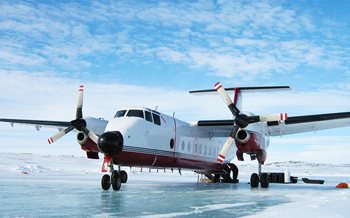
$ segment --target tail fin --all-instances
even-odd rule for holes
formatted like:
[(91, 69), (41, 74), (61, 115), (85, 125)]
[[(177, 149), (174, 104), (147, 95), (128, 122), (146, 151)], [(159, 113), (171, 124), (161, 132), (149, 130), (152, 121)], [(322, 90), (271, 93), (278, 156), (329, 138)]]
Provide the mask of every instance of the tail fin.
[[(291, 86), (259, 86), (255, 87), (241, 87), (225, 88), (225, 89), (229, 94), (233, 93), (233, 102), (236, 106), (237, 108), (241, 110), (242, 108), (242, 98), (241, 93), (259, 92), (274, 91), (282, 91), (289, 90)], [(216, 89), (208, 89), (204, 90), (195, 90), (189, 91), (190, 94), (199, 95), (215, 94), (217, 92)]]

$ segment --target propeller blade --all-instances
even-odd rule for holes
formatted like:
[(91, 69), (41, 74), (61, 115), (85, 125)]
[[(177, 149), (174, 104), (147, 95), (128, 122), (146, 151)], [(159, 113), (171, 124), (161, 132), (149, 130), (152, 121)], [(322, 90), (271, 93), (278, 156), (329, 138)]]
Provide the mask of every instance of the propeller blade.
[(51, 144), (53, 143), (68, 133), (74, 129), (74, 127), (72, 126), (69, 127), (59, 132), (53, 136), (48, 139), (48, 143)]
[(225, 103), (229, 108), (233, 115), (236, 116), (240, 113), (239, 109), (233, 103), (226, 91), (222, 86), (220, 82), (219, 82), (215, 84), (215, 88), (219, 94), (222, 98)]
[(283, 121), (288, 119), (288, 117), (287, 113), (281, 113), (279, 114), (263, 115), (259, 116), (261, 122), (279, 121)]
[(79, 94), (77, 106), (76, 115), (76, 119), (83, 118), (82, 110), (83, 104), (83, 100), (84, 86), (82, 85), (80, 85), (79, 90)]
[(234, 127), (229, 136), (223, 147), (220, 152), (217, 158), (218, 163), (223, 163), (225, 159), (225, 157), (227, 153), (232, 145), (235, 139), (234, 138), (237, 133), (238, 129), (239, 131), (239, 126), (234, 126)]
[(88, 136), (93, 142), (97, 144), (98, 136), (96, 134), (84, 127), (82, 127), (82, 131), (86, 134), (88, 135)]

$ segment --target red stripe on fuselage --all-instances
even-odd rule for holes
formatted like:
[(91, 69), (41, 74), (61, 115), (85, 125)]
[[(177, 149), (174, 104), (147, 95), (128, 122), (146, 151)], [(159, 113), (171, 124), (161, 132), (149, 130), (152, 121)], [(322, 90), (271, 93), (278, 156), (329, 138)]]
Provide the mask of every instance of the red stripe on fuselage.
[(120, 154), (112, 156), (116, 164), (128, 166), (140, 166), (149, 167), (182, 168), (198, 170), (217, 170), (218, 166), (216, 162), (212, 162), (175, 157), (164, 156), (152, 154), (148, 154), (132, 152), (124, 151)]

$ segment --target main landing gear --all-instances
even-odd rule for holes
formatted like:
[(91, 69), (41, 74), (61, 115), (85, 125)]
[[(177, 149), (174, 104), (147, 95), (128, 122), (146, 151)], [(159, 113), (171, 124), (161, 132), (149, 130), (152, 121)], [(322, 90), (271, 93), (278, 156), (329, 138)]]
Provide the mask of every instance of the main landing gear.
[[(225, 164), (219, 172), (212, 173), (208, 172), (204, 174), (212, 183), (239, 183), (239, 180), (237, 179), (239, 170), (238, 169), (236, 165), (232, 163), (229, 164), (226, 165)], [(232, 174), (232, 178), (231, 176)]]
[[(101, 185), (103, 190), (109, 190), (111, 185), (112, 185), (113, 190), (117, 191), (120, 190), (121, 186), (121, 183), (126, 183), (128, 178), (126, 171), (122, 170), (120, 170), (120, 166), (118, 166), (118, 170), (114, 170), (113, 161), (113, 159), (108, 157), (105, 157), (104, 166), (106, 163), (108, 168), (111, 173), (111, 175), (107, 174), (104, 175), (101, 180)], [(108, 171), (103, 168), (102, 171), (104, 172)]]
[(261, 164), (259, 161), (259, 171), (257, 175), (257, 173), (253, 173), (251, 176), (250, 181), (251, 188), (257, 188), (259, 185), (260, 182), (261, 188), (268, 188), (269, 186), (269, 177), (268, 173), (262, 173), (261, 170)]

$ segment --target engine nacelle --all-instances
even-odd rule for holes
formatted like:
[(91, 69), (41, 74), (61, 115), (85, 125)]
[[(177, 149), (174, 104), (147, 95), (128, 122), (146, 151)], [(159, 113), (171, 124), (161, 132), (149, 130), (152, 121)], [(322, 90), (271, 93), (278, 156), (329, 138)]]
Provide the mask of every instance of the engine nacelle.
[(247, 130), (241, 129), (236, 133), (236, 135), (235, 139), (240, 143), (244, 144), (244, 143), (248, 142), (251, 136), (249, 132)]
[(80, 145), (81, 145), (81, 149), (88, 152), (93, 152), (98, 153), (99, 151), (99, 150), (95, 142), (94, 142), (84, 133), (80, 131), (79, 131), (77, 135), (77, 140)]
[(81, 131), (80, 130), (77, 134), (77, 139), (78, 143), (82, 146), (86, 143), (89, 138), (88, 136)]

